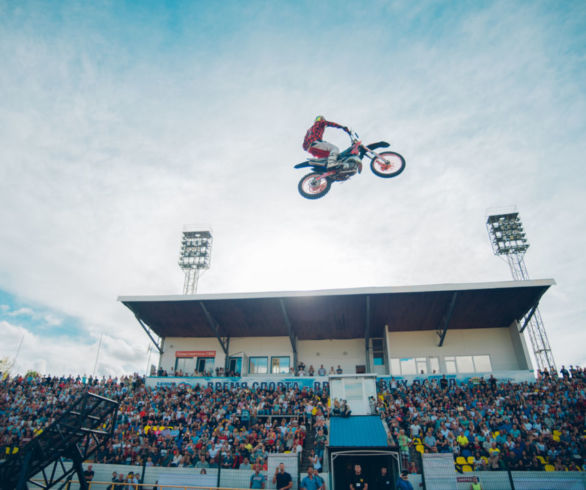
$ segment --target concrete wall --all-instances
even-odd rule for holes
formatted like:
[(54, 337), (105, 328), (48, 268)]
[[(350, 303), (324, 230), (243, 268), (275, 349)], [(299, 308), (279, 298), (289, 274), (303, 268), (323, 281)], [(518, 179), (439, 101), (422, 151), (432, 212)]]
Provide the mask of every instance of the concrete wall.
[(524, 333), (519, 333), (519, 325), (515, 320), (509, 328), (509, 331), (513, 348), (514, 349), (520, 364), (520, 369), (525, 369), (532, 370), (533, 366), (527, 345), (525, 341)]
[[(322, 363), (329, 373), (331, 365), (335, 368), (340, 364), (345, 373), (355, 373), (357, 365), (365, 365), (365, 354), (364, 339), (351, 339), (349, 340), (331, 340), (305, 341), (301, 340), (297, 342), (298, 360), (304, 362), (307, 368), (312, 364), (316, 372)], [(230, 355), (244, 354), (248, 357), (259, 356), (267, 356), (270, 370), (270, 357), (275, 356), (289, 356), (291, 365), (293, 368), (293, 351), (288, 337), (247, 337), (230, 339), (229, 350)], [(160, 366), (170, 372), (170, 369), (175, 367), (176, 351), (205, 351), (212, 350), (216, 351), (215, 367), (223, 367), (225, 360), (224, 352), (216, 338), (198, 338), (170, 337), (165, 339), (164, 348), (164, 353), (161, 357)], [(248, 373), (248, 365), (243, 365), (243, 374)]]
[[(516, 323), (506, 328), (448, 330), (443, 347), (438, 347), (438, 337), (435, 331), (399, 332), (386, 332), (387, 363), (390, 367), (390, 358), (433, 357), (440, 357), (440, 372), (445, 372), (444, 356), (465, 355), (490, 355), (493, 371), (522, 370), (532, 369), (532, 364), (523, 335), (519, 334)], [(335, 368), (340, 364), (345, 374), (352, 374), (356, 372), (356, 365), (365, 365), (365, 345), (363, 339), (352, 339), (336, 340), (301, 340), (297, 341), (298, 360), (304, 362), (308, 368), (312, 364), (316, 372), (322, 363), (329, 374), (331, 365)], [(247, 356), (267, 356), (270, 370), (270, 356), (289, 356), (293, 367), (293, 354), (289, 337), (249, 337), (231, 339), (229, 347), (230, 355), (243, 354)], [(171, 337), (164, 340), (164, 351), (160, 365), (168, 371), (175, 366), (175, 351), (203, 351), (216, 350), (215, 367), (223, 367), (225, 360), (224, 352), (216, 338), (197, 338)], [(242, 373), (248, 373), (248, 363), (244, 361)]]
[(342, 339), (333, 340), (301, 340), (297, 342), (298, 359), (304, 362), (307, 368), (312, 364), (316, 372), (322, 363), (326, 369), (328, 374), (332, 365), (335, 369), (340, 364), (345, 374), (351, 374), (356, 372), (356, 365), (365, 365), (365, 341), (362, 339)]
[(435, 331), (397, 332), (386, 332), (387, 340), (389, 363), (391, 358), (434, 357), (440, 357), (440, 372), (445, 372), (445, 365), (442, 359), (446, 356), (469, 355), (490, 355), (493, 371), (527, 369), (527, 362), (522, 346), (520, 337), (513, 341), (514, 333), (508, 328), (487, 328), (485, 329), (472, 329), (448, 330), (442, 347), (438, 346), (439, 337)]

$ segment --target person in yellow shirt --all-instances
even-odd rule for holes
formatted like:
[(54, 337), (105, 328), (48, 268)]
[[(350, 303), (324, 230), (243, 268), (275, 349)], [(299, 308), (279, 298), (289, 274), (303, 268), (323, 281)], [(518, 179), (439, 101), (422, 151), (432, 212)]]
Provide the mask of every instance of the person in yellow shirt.
[(471, 484), (471, 490), (482, 490), (482, 487), (479, 481), (478, 477), (474, 476), (473, 478), (473, 482)]
[(469, 445), (469, 441), (465, 434), (461, 434), (457, 436), (457, 441), (460, 446), (461, 447), (463, 448)]

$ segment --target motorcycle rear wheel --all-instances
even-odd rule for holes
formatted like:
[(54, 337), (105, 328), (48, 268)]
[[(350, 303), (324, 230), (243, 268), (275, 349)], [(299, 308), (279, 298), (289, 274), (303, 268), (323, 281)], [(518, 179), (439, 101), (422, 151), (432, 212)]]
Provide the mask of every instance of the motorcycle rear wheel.
[(299, 193), (306, 199), (318, 199), (326, 195), (329, 191), (331, 186), (331, 182), (327, 177), (323, 177), (322, 174), (316, 173), (310, 173), (305, 176), (299, 181), (298, 188)]
[[(384, 178), (390, 178), (395, 177), (402, 173), (406, 165), (405, 160), (402, 155), (395, 152), (388, 151), (379, 153), (381, 158), (376, 157), (371, 160), (370, 166), (373, 173), (379, 177)], [(384, 163), (386, 159), (390, 163)]]

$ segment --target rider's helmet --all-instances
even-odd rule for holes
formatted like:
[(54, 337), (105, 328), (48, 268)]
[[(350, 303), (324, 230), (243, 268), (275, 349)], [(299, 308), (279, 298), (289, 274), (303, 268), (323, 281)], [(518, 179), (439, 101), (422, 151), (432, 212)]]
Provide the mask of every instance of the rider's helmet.
[(317, 117), (316, 115), (315, 122), (317, 122), (325, 120), (325, 117), (323, 115), (318, 115)]

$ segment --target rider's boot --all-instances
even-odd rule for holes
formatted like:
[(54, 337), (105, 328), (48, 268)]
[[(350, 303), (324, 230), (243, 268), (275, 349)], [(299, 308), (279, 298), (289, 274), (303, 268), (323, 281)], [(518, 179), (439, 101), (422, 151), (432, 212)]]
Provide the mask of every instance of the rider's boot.
[(331, 151), (328, 157), (327, 164), (326, 168), (329, 169), (335, 168), (341, 165), (341, 164), (338, 160), (338, 153), (333, 151)]

